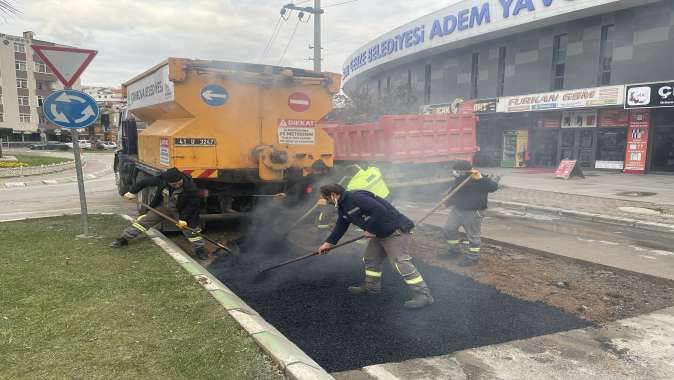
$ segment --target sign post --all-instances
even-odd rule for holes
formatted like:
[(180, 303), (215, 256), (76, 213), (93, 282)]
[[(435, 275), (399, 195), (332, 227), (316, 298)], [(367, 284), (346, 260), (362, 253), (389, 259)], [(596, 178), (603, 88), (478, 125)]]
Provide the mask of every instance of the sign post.
[(87, 127), (94, 123), (100, 114), (100, 110), (95, 100), (84, 92), (72, 90), (70, 89), (95, 56), (98, 51), (73, 48), (33, 45), (32, 47), (35, 52), (51, 70), (64, 86), (64, 90), (52, 92), (43, 102), (43, 112), (48, 120), (58, 126), (72, 130), (72, 138), (81, 210), (81, 220), (84, 237), (89, 234), (88, 223), (88, 214), (81, 159), (78, 129)]

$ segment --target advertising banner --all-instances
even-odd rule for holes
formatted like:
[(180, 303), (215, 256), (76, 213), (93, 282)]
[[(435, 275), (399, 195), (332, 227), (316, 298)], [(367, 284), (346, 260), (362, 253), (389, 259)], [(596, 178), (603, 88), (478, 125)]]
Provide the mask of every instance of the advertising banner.
[(560, 109), (581, 108), (588, 108), (610, 106), (619, 106), (623, 104), (624, 90), (624, 86), (611, 86), (573, 90), (505, 97), (499, 99), (497, 108), (497, 112), (517, 112), (540, 111)]
[(625, 109), (638, 108), (651, 108), (674, 107), (674, 81), (670, 81), (668, 82), (663, 82), (632, 85), (628, 85), (626, 93), (625, 104)]
[(643, 174), (646, 169), (646, 163), (648, 146), (650, 123), (650, 111), (646, 110), (636, 110), (630, 112), (630, 124), (628, 130), (624, 172), (631, 174)]

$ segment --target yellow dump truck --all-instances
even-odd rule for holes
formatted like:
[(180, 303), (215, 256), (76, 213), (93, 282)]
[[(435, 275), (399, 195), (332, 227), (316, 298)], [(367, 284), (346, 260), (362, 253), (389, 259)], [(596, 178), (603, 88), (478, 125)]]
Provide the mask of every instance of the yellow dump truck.
[[(149, 175), (157, 175), (168, 168), (175, 167), (192, 176), (200, 190), (205, 214), (218, 214), (230, 211), (249, 211), (253, 204), (254, 195), (278, 193), (300, 181), (314, 162), (321, 160), (329, 167), (333, 166), (333, 140), (317, 125), (318, 121), (332, 109), (332, 95), (340, 89), (340, 75), (285, 67), (229, 62), (170, 58), (123, 84), (129, 117), (123, 118), (121, 129), (122, 150), (115, 156), (115, 170), (118, 176), (118, 191), (123, 194), (135, 181)], [(148, 190), (140, 195), (142, 201), (151, 195)]]

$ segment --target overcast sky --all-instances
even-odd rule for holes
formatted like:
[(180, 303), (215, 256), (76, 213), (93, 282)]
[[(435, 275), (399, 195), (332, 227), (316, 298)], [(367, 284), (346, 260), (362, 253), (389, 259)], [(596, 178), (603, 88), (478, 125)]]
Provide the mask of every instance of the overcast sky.
[[(282, 22), (278, 37), (269, 54), (260, 62), (261, 55), (279, 18), (280, 8), (291, 0), (34, 0), (13, 1), (23, 14), (5, 20), (0, 32), (17, 35), (27, 30), (34, 31), (38, 39), (85, 48), (95, 49), (100, 52), (83, 76), (82, 83), (86, 85), (118, 86), (126, 80), (171, 56), (178, 57), (269, 63), (277, 65), (297, 21), (297, 13), (293, 13), (288, 21)], [(326, 8), (323, 20), (324, 70), (339, 72), (345, 59), (360, 46), (379, 35), (416, 18), (456, 2), (457, 0), (436, 1), (428, 0), (361, 0), (337, 6), (329, 6), (349, 0), (322, 0), (322, 6)], [(307, 47), (313, 40), (313, 22), (299, 24), (296, 35), (288, 50), (284, 64), (297, 67), (311, 68), (313, 63), (305, 60), (313, 54)], [(313, 5), (313, 0), (294, 0), (297, 5), (306, 6)]]

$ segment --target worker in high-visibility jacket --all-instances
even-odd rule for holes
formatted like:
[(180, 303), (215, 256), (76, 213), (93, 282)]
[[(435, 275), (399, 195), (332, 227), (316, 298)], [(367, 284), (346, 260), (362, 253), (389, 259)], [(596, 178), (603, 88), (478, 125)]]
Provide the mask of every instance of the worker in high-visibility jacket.
[[(347, 191), (362, 190), (366, 190), (371, 192), (381, 198), (386, 199), (391, 194), (384, 180), (380, 169), (374, 166), (368, 166), (366, 170), (357, 165), (350, 165), (344, 169), (342, 178), (338, 183), (341, 185), (345, 183)], [(316, 224), (321, 236), (323, 235), (327, 236), (329, 230), (333, 227), (336, 222), (337, 216), (336, 210), (328, 205), (324, 199), (320, 199), (318, 203), (318, 215)], [(365, 244), (367, 241), (358, 241), (359, 244)]]

